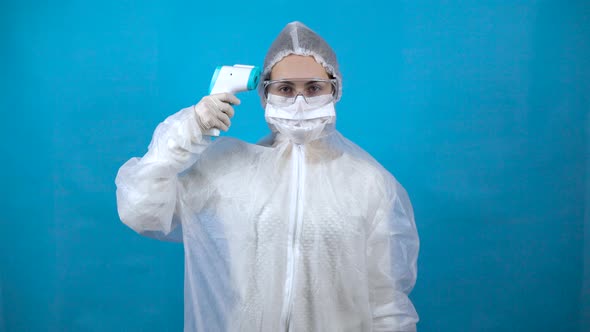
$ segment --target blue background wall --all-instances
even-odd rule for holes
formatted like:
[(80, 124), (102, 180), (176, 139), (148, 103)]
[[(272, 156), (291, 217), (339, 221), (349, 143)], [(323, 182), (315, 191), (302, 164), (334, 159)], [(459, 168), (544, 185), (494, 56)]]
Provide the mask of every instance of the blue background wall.
[[(3, 212), (0, 217), (0, 331), (181, 331), (183, 322), (182, 313), (183, 247), (142, 238), (119, 222), (116, 210), (114, 178), (119, 167), (130, 157), (143, 155), (155, 126), (172, 112), (197, 102), (205, 92), (216, 65), (240, 63), (260, 64), (273, 38), (288, 21), (301, 20), (326, 38), (338, 53), (344, 77), (344, 96), (338, 107), (338, 129), (381, 161), (408, 190), (413, 201), (422, 244), (418, 283), (411, 296), (421, 316), (420, 331), (590, 331), (590, 5), (584, 1), (477, 1), (383, 1), (299, 3), (280, 1), (265, 3), (233, 1), (204, 3), (197, 1), (70, 1), (1, 3), (0, 8), (0, 86)], [(230, 135), (252, 142), (267, 132), (256, 94), (243, 94)]]

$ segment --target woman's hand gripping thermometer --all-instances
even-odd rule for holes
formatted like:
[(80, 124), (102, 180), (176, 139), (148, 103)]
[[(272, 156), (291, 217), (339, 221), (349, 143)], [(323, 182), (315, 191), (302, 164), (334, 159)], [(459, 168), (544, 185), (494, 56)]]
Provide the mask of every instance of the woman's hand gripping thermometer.
[[(260, 68), (255, 66), (237, 64), (233, 66), (218, 66), (215, 71), (211, 80), (209, 91), (209, 95), (227, 92), (234, 94), (245, 91), (253, 90), (257, 87), (260, 77)], [(218, 128), (212, 128), (204, 135), (215, 136), (219, 136), (220, 132)]]

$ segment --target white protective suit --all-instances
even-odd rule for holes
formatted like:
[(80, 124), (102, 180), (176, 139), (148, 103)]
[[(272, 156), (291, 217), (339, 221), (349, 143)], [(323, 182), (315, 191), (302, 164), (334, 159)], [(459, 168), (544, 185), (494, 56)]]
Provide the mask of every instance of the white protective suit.
[[(188, 107), (169, 117), (156, 129), (148, 151), (142, 158), (133, 158), (122, 166), (116, 178), (118, 210), (121, 220), (138, 233), (155, 238), (182, 241), (185, 249), (185, 331), (335, 331), (415, 331), (418, 317), (408, 296), (415, 283), (419, 243), (411, 204), (406, 192), (393, 176), (368, 154), (337, 132), (333, 123), (326, 126), (319, 138), (305, 144), (293, 144), (285, 135), (275, 132), (261, 143), (255, 145), (225, 136), (214, 140), (201, 134), (193, 107)], [(299, 22), (288, 24), (273, 45), (265, 62), (263, 78), (267, 78), (273, 65), (288, 54), (312, 54), (332, 76), (340, 80), (336, 59), (329, 58), (332, 51), (320, 37)]]

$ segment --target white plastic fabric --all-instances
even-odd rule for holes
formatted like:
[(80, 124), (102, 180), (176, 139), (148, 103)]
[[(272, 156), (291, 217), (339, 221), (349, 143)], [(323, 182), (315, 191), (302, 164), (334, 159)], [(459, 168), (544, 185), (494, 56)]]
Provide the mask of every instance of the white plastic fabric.
[(305, 145), (295, 145), (277, 135), (269, 146), (255, 145), (225, 137), (212, 141), (201, 136), (191, 106), (172, 116), (157, 128), (148, 152), (143, 158), (133, 158), (122, 166), (116, 179), (119, 214), (123, 222), (139, 233), (163, 239), (183, 239), (186, 254), (185, 307), (185, 331), (286, 331), (287, 323), (292, 331), (412, 331), (417, 320), (417, 315), (408, 297), (416, 279), (416, 261), (419, 245), (411, 204), (405, 191), (393, 177), (367, 154), (331, 127), (323, 137)]
[(227, 137), (212, 140), (201, 134), (194, 108), (188, 107), (169, 117), (157, 127), (147, 153), (141, 158), (133, 158), (122, 166), (116, 178), (118, 210), (121, 220), (138, 233), (163, 240), (182, 241), (185, 249), (185, 331), (415, 331), (418, 316), (408, 296), (415, 283), (419, 242), (411, 204), (406, 192), (393, 176), (369, 155), (336, 131), (334, 123), (326, 124), (318, 138), (302, 145), (296, 144), (286, 135), (276, 131), (256, 145)]

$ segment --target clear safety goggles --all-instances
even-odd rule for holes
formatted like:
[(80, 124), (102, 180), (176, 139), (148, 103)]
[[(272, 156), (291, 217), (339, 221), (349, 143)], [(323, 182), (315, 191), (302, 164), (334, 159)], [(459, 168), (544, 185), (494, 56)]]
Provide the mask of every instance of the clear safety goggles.
[(320, 107), (333, 101), (337, 91), (337, 79), (326, 79), (312, 78), (310, 79), (292, 79), (268, 80), (263, 82), (265, 96), (268, 103), (274, 106), (283, 107), (289, 106), (295, 103), (297, 97), (301, 96), (309, 106), (316, 107)]

